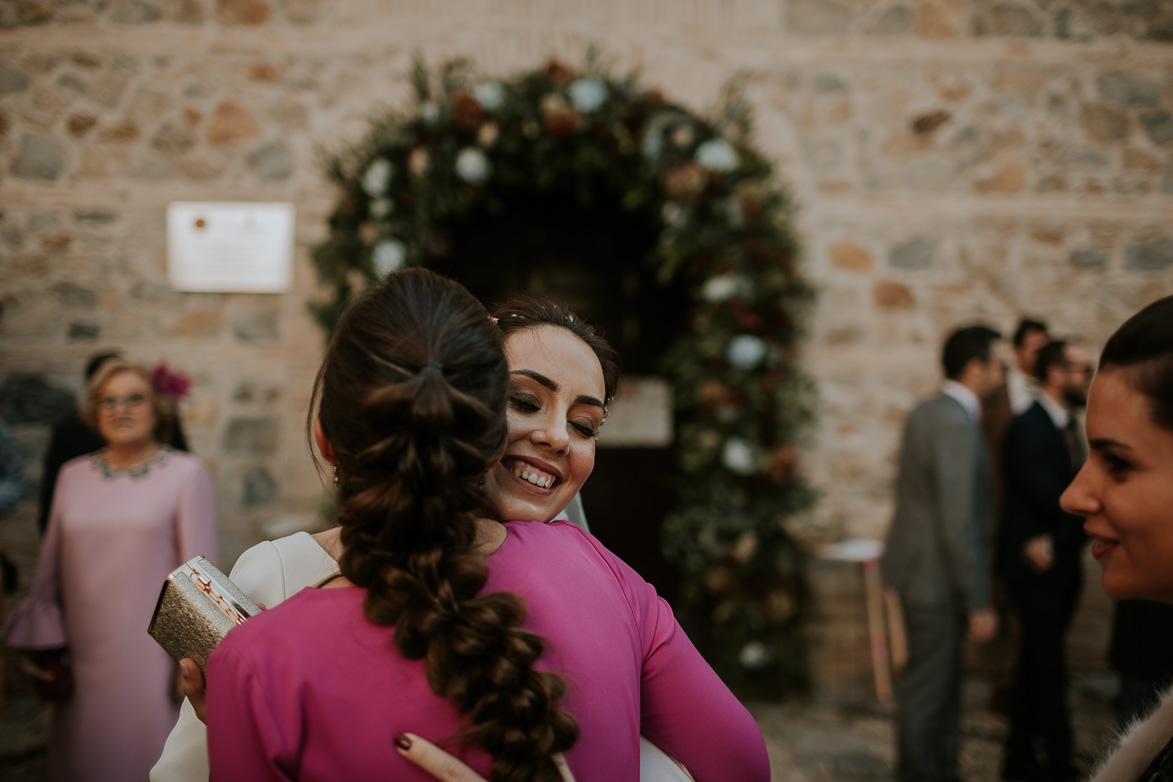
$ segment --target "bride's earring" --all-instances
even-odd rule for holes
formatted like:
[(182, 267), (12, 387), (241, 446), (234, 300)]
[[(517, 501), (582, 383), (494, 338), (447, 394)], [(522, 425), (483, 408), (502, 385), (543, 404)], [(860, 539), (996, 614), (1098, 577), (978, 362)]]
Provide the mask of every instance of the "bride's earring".
[(338, 467), (335, 464), (333, 467), (333, 477), (332, 479), (335, 486), (339, 485)]

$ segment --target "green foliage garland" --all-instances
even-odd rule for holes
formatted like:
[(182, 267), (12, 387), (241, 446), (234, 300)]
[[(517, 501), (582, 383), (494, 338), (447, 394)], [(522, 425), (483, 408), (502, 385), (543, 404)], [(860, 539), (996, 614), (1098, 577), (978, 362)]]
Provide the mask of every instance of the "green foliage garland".
[(804, 597), (801, 555), (782, 521), (811, 504), (814, 494), (796, 472), (795, 442), (810, 413), (810, 385), (796, 369), (795, 348), (801, 333), (797, 315), (811, 291), (796, 269), (797, 245), (789, 224), (790, 200), (772, 182), (772, 165), (751, 147), (749, 110), (736, 89), (729, 89), (715, 118), (704, 119), (638, 85), (635, 77), (613, 78), (590, 59), (580, 73), (556, 61), (506, 80), (478, 79), (465, 61), (449, 62), (432, 74), (418, 60), (412, 73), (417, 102), (410, 112), (377, 118), (363, 141), (327, 161), (328, 172), (342, 193), (329, 220), (329, 236), (312, 252), (321, 282), (330, 289), (329, 300), (311, 306), (327, 333), (351, 295), (404, 265), (427, 265), (444, 239), (439, 227), (481, 210), (501, 211), (508, 193), (570, 193), (585, 205), (610, 200), (658, 221), (659, 238), (648, 259), (664, 282), (683, 275), (692, 298), (689, 328), (664, 357), (663, 371), (675, 388), (681, 476), (678, 510), (665, 523), (663, 548), (685, 577), (685, 617), (695, 620), (691, 634), (730, 683), (771, 687), (800, 684), (805, 674), (799, 623)]

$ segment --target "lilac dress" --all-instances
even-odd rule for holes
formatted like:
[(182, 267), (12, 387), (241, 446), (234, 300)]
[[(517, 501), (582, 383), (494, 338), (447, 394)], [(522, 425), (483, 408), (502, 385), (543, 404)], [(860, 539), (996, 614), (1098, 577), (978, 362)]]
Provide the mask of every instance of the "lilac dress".
[(177, 666), (146, 632), (162, 584), (171, 570), (196, 555), (217, 556), (213, 491), (210, 477), (199, 461), (186, 453), (161, 451), (143, 475), (115, 474), (109, 478), (90, 455), (69, 461), (61, 471), (30, 597), (18, 607), (0, 633), (8, 644), (19, 649), (71, 648), (75, 686), (73, 698), (53, 709), (48, 751), (49, 779), (76, 782), (145, 781), (177, 717), (178, 707), (171, 695)]
[[(654, 589), (590, 535), (566, 522), (543, 523), (509, 522), (505, 542), (489, 558), (490, 575), (485, 591), (506, 590), (523, 596), (529, 608), (525, 625), (549, 642), (539, 666), (565, 675), (570, 691), (565, 706), (578, 720), (582, 734), (566, 759), (579, 782), (619, 782), (639, 779), (639, 737), (641, 732), (685, 765), (698, 781), (768, 782), (770, 774), (763, 738), (753, 720), (696, 651)], [(367, 623), (362, 613), (363, 589), (348, 588), (307, 589), (232, 631), (210, 658), (208, 678), (208, 736), (212, 782), (278, 780), (423, 781), (432, 779), (397, 755), (392, 737), (407, 730), (440, 742), (465, 724), (452, 703), (435, 695), (426, 684), (423, 662), (403, 659), (391, 644), (391, 629)], [(482, 751), (448, 745), (487, 778), (492, 764)]]

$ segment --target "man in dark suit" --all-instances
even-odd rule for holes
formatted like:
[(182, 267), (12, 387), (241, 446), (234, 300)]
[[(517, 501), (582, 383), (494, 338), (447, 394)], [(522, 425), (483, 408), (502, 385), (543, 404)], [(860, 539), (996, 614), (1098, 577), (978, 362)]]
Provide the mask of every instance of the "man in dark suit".
[(1001, 335), (986, 326), (971, 326), (954, 331), (945, 342), (942, 359), (946, 379), (939, 393), (918, 405), (908, 417), (903, 432), (896, 485), (896, 508), (881, 562), (883, 581), (900, 595), (908, 644), (908, 659), (896, 688), (898, 704), (897, 725), (898, 779), (902, 782), (951, 782), (958, 779), (963, 639), (988, 641), (995, 635), (997, 622), (990, 605), (989, 540), (993, 513), (992, 478), (986, 450), (977, 422), (982, 398), (999, 387), (1003, 380), (1003, 360), (995, 351)]
[[(1072, 734), (1067, 707), (1065, 637), (1075, 611), (1081, 586), (1081, 553), (1085, 539), (1081, 519), (1063, 512), (1058, 499), (1077, 474), (1084, 457), (1073, 413), (1085, 405), (1093, 369), (1087, 351), (1079, 344), (1055, 340), (1039, 351), (1035, 367), (1041, 385), (1036, 401), (1009, 425), (1003, 441), (1004, 512), (999, 529), (997, 567), (1020, 619), (1021, 635), (1010, 700), (1010, 720), (1003, 765), (1003, 778), (1011, 780), (1076, 780), (1072, 765)], [(1039, 763), (1035, 742), (1040, 739), (1046, 763)]]

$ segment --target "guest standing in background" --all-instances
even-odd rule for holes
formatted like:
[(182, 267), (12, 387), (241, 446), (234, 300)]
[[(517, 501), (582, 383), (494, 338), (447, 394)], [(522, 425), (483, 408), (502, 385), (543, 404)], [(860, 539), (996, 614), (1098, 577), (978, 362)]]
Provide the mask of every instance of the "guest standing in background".
[[(103, 446), (104, 442), (98, 433), (84, 422), (78, 411), (74, 411), (55, 422), (51, 433), (49, 446), (44, 457), (37, 520), (39, 531), (44, 534), (59, 473), (65, 463), (76, 457), (94, 452)], [(105, 361), (122, 357), (119, 351), (106, 351), (91, 356), (86, 364), (85, 378), (88, 385), (95, 373)], [(179, 419), (175, 418), (167, 441), (173, 449), (183, 451), (189, 450)]]
[(9, 646), (30, 651), (69, 647), (75, 688), (70, 700), (54, 704), (49, 737), (48, 766), (50, 780), (71, 782), (145, 780), (178, 714), (176, 665), (146, 632), (163, 581), (172, 569), (198, 554), (217, 556), (212, 481), (198, 459), (164, 445), (174, 418), (171, 400), (154, 389), (151, 374), (143, 367), (115, 358), (102, 362), (89, 386), (81, 418), (101, 435), (106, 447), (68, 462), (61, 470), (31, 592), (0, 631)]
[(1006, 384), (1012, 415), (1017, 416), (1026, 411), (1036, 398), (1038, 390), (1038, 379), (1036, 371), (1036, 360), (1038, 352), (1050, 341), (1049, 333), (1046, 324), (1038, 320), (1022, 318), (1017, 326), (1012, 339), (1014, 361), (1007, 374)]
[[(25, 483), (20, 456), (6, 423), (0, 418), (0, 519), (8, 515), (17, 505), (23, 496), (25, 488)], [(8, 579), (15, 579), (15, 574), (7, 571), (11, 566), (0, 548), (0, 583), (5, 585), (3, 592), (7, 592)], [(0, 665), (0, 713), (3, 709), (4, 697), (4, 688), (3, 665)], [(0, 593), (0, 624), (4, 618), (4, 597)]]
[(1000, 333), (981, 325), (955, 330), (946, 340), (941, 358), (946, 379), (939, 393), (918, 405), (908, 417), (902, 437), (896, 486), (896, 508), (881, 562), (883, 581), (900, 595), (908, 641), (908, 659), (897, 686), (897, 778), (903, 782), (950, 782), (958, 779), (963, 640), (989, 641), (996, 633), (997, 621), (990, 604), (989, 536), (992, 520), (992, 479), (985, 446), (977, 424), (981, 400), (1003, 382), (1002, 359), (994, 352)]
[[(1006, 502), (999, 530), (997, 569), (1004, 581), (1020, 623), (1020, 640), (1010, 702), (1009, 725), (1003, 762), (1003, 779), (1071, 781), (1076, 777), (1072, 764), (1072, 732), (1067, 704), (1066, 634), (1074, 615), (1082, 583), (1081, 558), (1085, 540), (1080, 519), (1063, 511), (1058, 502), (1084, 461), (1073, 413), (1085, 406), (1093, 367), (1085, 348), (1076, 343), (1055, 340), (1040, 350), (1036, 359), (1040, 386), (1035, 402), (1012, 422), (1003, 441), (1002, 460)], [(1045, 763), (1038, 762), (1035, 741), (1041, 742)]]

